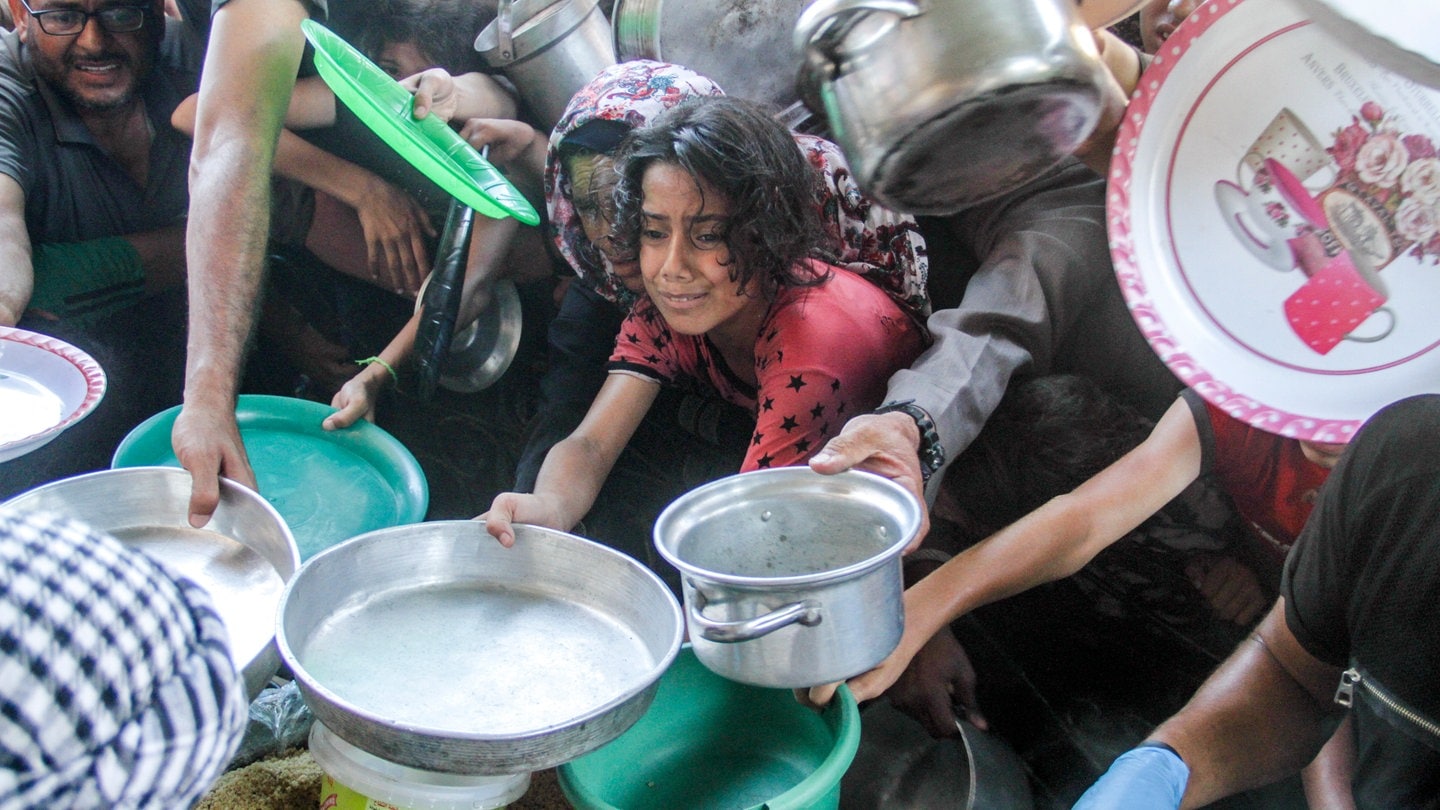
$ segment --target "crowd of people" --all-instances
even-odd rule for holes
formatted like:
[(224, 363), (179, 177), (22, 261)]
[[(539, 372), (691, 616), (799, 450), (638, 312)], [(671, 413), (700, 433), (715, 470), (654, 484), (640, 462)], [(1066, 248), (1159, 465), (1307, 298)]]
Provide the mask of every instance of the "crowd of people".
[[(0, 466), (0, 497), (106, 465), (123, 435), (150, 414), (180, 404), (171, 442), (193, 481), (189, 522), (203, 527), (217, 506), (220, 475), (255, 486), (234, 410), (253, 353), (285, 358), (333, 408), (326, 430), (374, 418), (377, 400), (415, 354), (419, 296), (448, 197), (374, 137), (309, 68), (300, 21), (316, 18), (359, 46), (414, 94), (414, 115), (446, 119), (545, 213), (542, 229), (478, 217), (467, 251), (460, 326), (478, 317), (501, 279), (547, 281), (556, 290), (538, 402), (511, 486), (481, 516), (498, 543), (513, 545), (516, 521), (576, 532), (634, 555), (680, 588), (648, 540), (657, 513), (685, 490), (734, 472), (805, 463), (822, 474), (864, 469), (901, 483), (925, 503), (925, 529), (905, 561), (905, 636), (885, 662), (847, 683), (858, 700), (890, 699), (937, 736), (958, 735), (957, 717), (1003, 730), (1006, 703), (985, 704), (960, 624), (983, 606), (1015, 605), (1013, 654), (1031, 674), (1122, 651), (1167, 684), (1161, 718), (1052, 799), (1088, 808), (1195, 807), (1302, 772), (1309, 807), (1440, 807), (1440, 652), (1430, 631), (1440, 619), (1440, 558), (1423, 544), (1435, 538), (1440, 396), (1406, 398), (1375, 415), (1347, 446), (1295, 441), (1251, 427), (1184, 389), (1134, 325), (1110, 264), (1104, 173), (1116, 122), (1108, 115), (1087, 147), (1032, 180), (949, 216), (910, 216), (870, 201), (824, 133), (790, 131), (769, 111), (683, 66), (644, 60), (613, 65), (576, 92), (558, 123), (536, 121), (508, 80), (476, 59), (473, 35), (496, 15), (494, 3), (456, 0), (153, 0), (8, 0), (13, 30), (0, 37), (0, 323), (57, 336), (95, 356), (111, 383), (97, 412), (44, 448)], [(234, 749), (236, 685), (203, 593), (106, 538), (46, 517), (0, 517), (1, 610), (35, 626), (6, 623), (0, 665), (26, 670), (25, 695), (5, 693), (0, 807), (176, 806), (193, 800)], [(33, 641), (117, 619), (112, 609), (36, 574), (39, 545), (60, 559), (108, 560), (94, 575), (155, 594), (154, 682), (97, 718)], [(1102, 29), (1095, 42), (1122, 98), (1134, 90), (1153, 53), (1198, 3), (1152, 0), (1141, 8), (1133, 45)], [(1053, 625), (1021, 610), (1023, 592), (1070, 620)], [(176, 679), (205, 684), (204, 701), (176, 698)], [(169, 745), (128, 754), (137, 727)], [(825, 683), (796, 696), (819, 707), (838, 686)], [(1021, 638), (1033, 637), (1047, 662), (1026, 660)], [(338, 297), (352, 303), (340, 313), (314, 302)], [(67, 718), (64, 735), (44, 730), (51, 716)], [(184, 749), (153, 768), (146, 758)]]

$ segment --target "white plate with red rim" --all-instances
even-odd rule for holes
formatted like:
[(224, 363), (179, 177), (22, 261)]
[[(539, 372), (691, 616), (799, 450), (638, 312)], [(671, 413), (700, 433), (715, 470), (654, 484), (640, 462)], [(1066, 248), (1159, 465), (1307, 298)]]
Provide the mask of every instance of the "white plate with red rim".
[(0, 426), (0, 462), (11, 460), (39, 448), (85, 417), (98, 405), (106, 389), (106, 377), (98, 363), (83, 351), (58, 339), (22, 329), (0, 326)]
[(1378, 66), (1287, 2), (1279, 0), (1208, 0), (1180, 26), (1145, 72), (1121, 127), (1110, 173), (1107, 204), (1112, 257), (1133, 316), (1152, 346), (1182, 381), (1233, 416), (1270, 432), (1313, 441), (1344, 442), (1378, 408), (1407, 396), (1440, 390), (1440, 231), (1440, 93)]

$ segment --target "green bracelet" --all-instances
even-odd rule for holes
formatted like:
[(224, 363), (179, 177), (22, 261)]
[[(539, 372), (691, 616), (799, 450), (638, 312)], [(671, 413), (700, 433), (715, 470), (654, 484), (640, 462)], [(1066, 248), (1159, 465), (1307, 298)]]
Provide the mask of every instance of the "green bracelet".
[(389, 373), (394, 383), (398, 388), (399, 382), (398, 373), (390, 363), (378, 356), (372, 356), (367, 358), (356, 360), (356, 363), (363, 366), (368, 366), (371, 364), (378, 364), (384, 367)]

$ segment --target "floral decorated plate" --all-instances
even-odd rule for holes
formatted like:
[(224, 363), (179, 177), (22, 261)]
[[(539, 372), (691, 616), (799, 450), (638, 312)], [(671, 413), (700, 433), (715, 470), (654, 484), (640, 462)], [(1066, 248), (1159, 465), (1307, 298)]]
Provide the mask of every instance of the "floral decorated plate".
[(1295, 0), (1311, 20), (1324, 25), (1379, 64), (1422, 83), (1440, 87), (1440, 4), (1432, 0)]
[(1208, 0), (1177, 29), (1145, 73), (1119, 134), (1109, 182), (1108, 212), (1113, 260), (1133, 315), (1153, 347), (1182, 381), (1236, 417), (1273, 432), (1316, 441), (1344, 442), (1373, 411), (1407, 395), (1440, 391), (1440, 207), (1440, 92), (1377, 65), (1326, 26), (1314, 24), (1293, 4), (1276, 0)]

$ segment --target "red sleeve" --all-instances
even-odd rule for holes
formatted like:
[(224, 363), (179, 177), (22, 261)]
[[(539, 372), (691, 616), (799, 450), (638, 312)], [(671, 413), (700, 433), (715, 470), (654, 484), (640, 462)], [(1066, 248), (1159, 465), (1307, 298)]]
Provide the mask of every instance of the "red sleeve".
[(817, 287), (786, 290), (777, 301), (756, 345), (757, 399), (757, 424), (741, 471), (804, 463), (840, 430), (851, 416), (869, 411), (882, 402), (890, 375), (911, 363), (923, 347), (923, 332), (884, 292), (848, 271), (836, 270), (829, 281)]
[(609, 370), (631, 371), (654, 379), (663, 383), (673, 383), (680, 369), (675, 351), (675, 341), (663, 318), (648, 299), (641, 299), (622, 323), (608, 367)]

